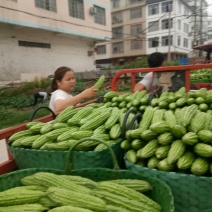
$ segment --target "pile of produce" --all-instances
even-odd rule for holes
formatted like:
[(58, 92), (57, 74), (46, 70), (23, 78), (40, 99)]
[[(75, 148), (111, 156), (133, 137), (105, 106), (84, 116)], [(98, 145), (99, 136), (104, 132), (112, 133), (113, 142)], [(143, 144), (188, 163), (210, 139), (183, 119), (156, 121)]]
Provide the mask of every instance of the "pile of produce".
[(0, 212), (32, 211), (43, 212), (41, 211), (58, 212), (68, 211), (71, 212), (90, 212), (94, 211), (98, 212), (105, 211), (129, 212), (133, 211), (138, 212), (142, 211), (147, 212), (151, 211), (153, 212), (157, 212), (161, 211), (161, 206), (156, 202), (147, 196), (145, 192), (154, 189), (150, 183), (144, 180), (130, 179), (121, 179), (102, 181), (97, 182), (87, 178), (79, 176), (63, 175), (58, 175), (46, 172), (38, 172), (34, 174), (20, 179), (22, 186), (16, 187), (0, 192)]
[[(80, 139), (87, 137), (95, 137), (103, 139), (112, 145), (120, 138), (124, 119), (129, 108), (134, 110), (129, 115), (125, 127), (126, 131), (125, 138), (120, 145), (126, 152), (125, 158), (132, 163), (158, 169), (164, 171), (172, 171), (181, 172), (204, 176), (212, 176), (212, 90), (207, 90), (203, 88), (195, 92), (187, 92), (183, 86), (178, 92), (163, 92), (160, 97), (153, 97), (145, 91), (123, 94), (111, 91), (105, 94), (104, 99), (104, 103), (94, 103), (82, 108), (77, 108), (69, 107), (59, 114), (52, 123), (41, 123), (31, 122), (26, 125), (29, 129), (14, 134), (10, 138), (13, 147), (20, 147), (51, 150), (67, 150)], [(104, 144), (99, 144), (95, 141), (87, 141), (77, 146), (77, 150), (88, 151), (100, 151), (105, 148)], [(137, 119), (133, 125), (131, 122), (137, 113), (142, 114), (142, 120)]]
[(148, 106), (149, 102), (150, 94), (148, 93), (145, 90), (140, 92), (138, 91), (137, 91), (133, 93), (125, 93), (120, 95), (119, 93), (112, 91), (107, 92), (104, 96), (104, 102), (105, 102), (111, 107), (117, 107), (126, 111), (131, 108), (132, 108), (137, 111), (144, 111), (147, 106)]
[[(126, 109), (124, 110), (120, 109), (116, 107), (112, 108), (108, 104), (98, 103), (94, 103), (84, 107), (75, 108), (72, 106), (68, 107), (58, 115), (54, 121), (50, 123), (36, 122), (30, 122), (26, 124), (27, 130), (21, 131), (14, 134), (8, 139), (13, 147), (18, 147), (38, 149), (47, 150), (67, 150), (77, 142), (81, 139), (87, 137), (91, 137), (100, 138), (108, 142), (108, 144), (112, 146), (114, 144), (119, 140), (121, 133), (121, 129)], [(100, 144), (96, 141), (89, 140), (80, 144), (76, 146), (75, 150), (88, 151), (100, 151), (106, 148), (104, 144)], [(129, 120), (133, 118), (133, 114), (129, 115)]]
[(190, 173), (197, 175), (212, 176), (212, 90), (208, 91), (203, 88), (194, 93), (190, 92), (186, 93), (185, 88), (181, 88), (180, 90), (174, 93), (172, 92), (165, 92), (158, 98), (152, 99), (150, 105), (146, 107), (141, 120), (137, 129), (129, 129), (126, 133), (126, 139), (122, 142), (121, 146), (126, 152), (125, 158), (132, 163), (137, 164), (151, 168), (155, 168), (164, 171), (172, 171)]
[(193, 81), (198, 82), (199, 80), (199, 82), (203, 81), (208, 82), (212, 82), (212, 68), (202, 68), (204, 69), (193, 70), (191, 71), (190, 76), (190, 80)]

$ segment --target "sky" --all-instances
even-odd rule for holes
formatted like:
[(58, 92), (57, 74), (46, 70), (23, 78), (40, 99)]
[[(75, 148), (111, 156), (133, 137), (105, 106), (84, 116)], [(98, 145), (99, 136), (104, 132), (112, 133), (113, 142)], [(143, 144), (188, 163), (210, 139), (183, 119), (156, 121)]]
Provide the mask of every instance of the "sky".
[[(206, 0), (209, 6), (208, 7), (208, 14), (209, 16), (212, 16), (212, 0)], [(211, 18), (212, 18), (212, 17), (209, 17)]]

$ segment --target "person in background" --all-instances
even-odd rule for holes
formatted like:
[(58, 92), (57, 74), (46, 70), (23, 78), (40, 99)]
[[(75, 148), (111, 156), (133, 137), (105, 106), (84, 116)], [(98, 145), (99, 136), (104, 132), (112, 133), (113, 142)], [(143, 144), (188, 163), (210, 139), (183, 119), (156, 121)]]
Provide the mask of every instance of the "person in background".
[(207, 51), (206, 57), (205, 61), (206, 59), (206, 63), (210, 63), (211, 61), (211, 53), (212, 51)]
[[(156, 84), (156, 82), (153, 82), (153, 72), (148, 72), (141, 81), (136, 84), (133, 90), (133, 92), (138, 91), (147, 90), (148, 92), (152, 90), (152, 86), (153, 88)], [(159, 52), (155, 52), (155, 53), (150, 54), (147, 61), (150, 68), (152, 68), (159, 67), (164, 65), (164, 56), (163, 54)]]
[(50, 97), (50, 94), (46, 92), (37, 92), (35, 93), (34, 94), (34, 100), (33, 107), (36, 105), (39, 100), (41, 100), (43, 103), (48, 97), (49, 95)]
[(54, 73), (54, 77), (52, 81), (51, 88), (52, 91), (50, 100), (49, 104), (49, 108), (54, 112), (58, 112), (65, 109), (66, 107), (70, 106), (74, 106), (83, 101), (84, 100), (92, 98), (96, 96), (98, 89), (90, 88), (85, 89), (85, 90), (78, 94), (74, 96), (70, 94), (73, 90), (75, 86), (76, 82), (75, 75), (74, 77), (74, 72), (71, 68), (63, 66), (57, 69)]

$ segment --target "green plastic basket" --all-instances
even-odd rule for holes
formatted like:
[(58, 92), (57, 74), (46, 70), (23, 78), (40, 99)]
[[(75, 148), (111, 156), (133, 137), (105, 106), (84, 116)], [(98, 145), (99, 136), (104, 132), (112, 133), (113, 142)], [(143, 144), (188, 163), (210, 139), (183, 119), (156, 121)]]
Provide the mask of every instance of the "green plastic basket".
[(56, 169), (38, 168), (25, 169), (16, 171), (0, 176), (0, 191), (1, 191), (21, 185), (20, 183), (20, 179), (26, 176), (28, 176), (40, 171), (45, 172), (49, 172), (57, 174), (67, 174), (76, 175), (84, 177), (97, 181), (107, 180), (114, 179), (138, 179), (145, 180), (152, 184), (153, 190), (144, 193), (162, 206), (162, 212), (174, 212), (174, 202), (171, 190), (164, 182), (158, 179), (153, 178), (149, 177), (144, 177), (137, 173), (127, 170), (120, 170), (116, 157), (111, 147), (105, 142), (100, 139), (96, 140), (107, 145), (113, 165), (113, 169), (103, 168), (88, 168), (82, 169), (72, 170), (71, 157), (73, 161), (72, 155), (74, 147), (80, 143), (85, 141), (87, 139), (82, 139), (72, 147), (69, 151), (68, 158), (65, 171)]
[[(34, 168), (46, 168), (59, 169), (64, 170), (68, 151), (45, 150), (33, 149), (19, 148), (11, 146), (11, 142), (9, 142), (7, 146), (11, 153), (19, 169)], [(102, 167), (105, 168), (112, 168), (113, 166), (112, 160), (109, 153), (108, 148), (98, 152), (90, 151), (73, 151), (73, 162), (74, 160), (73, 169), (90, 168)], [(123, 163), (123, 153), (120, 147), (121, 140), (111, 146), (117, 158), (119, 163)], [(91, 138), (87, 138), (87, 140), (91, 140)]]
[[(34, 149), (18, 147), (12, 147), (12, 142), (8, 142), (7, 146), (11, 153), (19, 169), (34, 168), (47, 168), (58, 169), (65, 170), (65, 164), (68, 151)], [(113, 166), (112, 160), (109, 154), (108, 148), (98, 152), (90, 151), (74, 151), (73, 156), (73, 162), (74, 160), (73, 169), (92, 168), (100, 167), (105, 168), (112, 168)], [(119, 141), (112, 145), (112, 148), (118, 160), (119, 164), (124, 165), (123, 157), (124, 153), (120, 146), (121, 143), (124, 138), (125, 132), (125, 127), (130, 111), (125, 115), (123, 122), (121, 137)], [(32, 121), (37, 111), (44, 108), (50, 110), (55, 117), (54, 112), (49, 108), (45, 106), (42, 106), (35, 109), (30, 117), (29, 121)], [(87, 138), (87, 140), (93, 140), (93, 138)], [(100, 99), (101, 97), (97, 98)]]
[(168, 184), (172, 190), (174, 198), (175, 208), (175, 212), (212, 212), (212, 177), (201, 177), (189, 174), (183, 174), (174, 172), (170, 172), (160, 171), (156, 169), (151, 169), (138, 165), (133, 164), (126, 160), (125, 159), (125, 164), (127, 169), (133, 171), (142, 175), (146, 177), (153, 177), (162, 180)]

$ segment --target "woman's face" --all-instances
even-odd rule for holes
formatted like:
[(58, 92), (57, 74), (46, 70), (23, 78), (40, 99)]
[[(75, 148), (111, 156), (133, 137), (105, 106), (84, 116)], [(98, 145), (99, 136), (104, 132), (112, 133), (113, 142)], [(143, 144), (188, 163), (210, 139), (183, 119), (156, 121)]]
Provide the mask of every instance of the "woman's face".
[(76, 82), (75, 77), (73, 71), (67, 71), (63, 77), (61, 81), (57, 81), (58, 89), (60, 89), (66, 91), (68, 93), (69, 93), (74, 89)]

